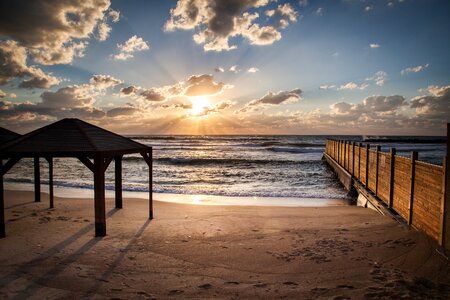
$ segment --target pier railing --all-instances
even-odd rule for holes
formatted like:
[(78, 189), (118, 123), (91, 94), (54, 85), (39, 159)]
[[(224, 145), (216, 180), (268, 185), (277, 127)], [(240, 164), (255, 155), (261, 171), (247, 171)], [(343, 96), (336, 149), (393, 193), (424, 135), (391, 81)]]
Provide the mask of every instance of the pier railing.
[(391, 148), (389, 153), (381, 152), (379, 146), (373, 147), (367, 144), (327, 139), (325, 153), (363, 185), (390, 209), (405, 219), (407, 223), (424, 232), (435, 240), (446, 249), (450, 250), (450, 232), (449, 223), (450, 213), (449, 194), (449, 169), (448, 162), (444, 157), (444, 166), (430, 164), (418, 160), (418, 153), (413, 151), (409, 158), (396, 155), (396, 148)]

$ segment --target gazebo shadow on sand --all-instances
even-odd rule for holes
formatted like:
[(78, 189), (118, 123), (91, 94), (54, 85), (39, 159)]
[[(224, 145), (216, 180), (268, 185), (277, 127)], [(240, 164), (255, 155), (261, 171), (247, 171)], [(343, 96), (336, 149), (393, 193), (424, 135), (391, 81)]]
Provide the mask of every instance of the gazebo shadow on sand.
[[(3, 176), (18, 162), (23, 158), (34, 158), (35, 194), (35, 201), (40, 202), (40, 181), (39, 158), (45, 158), (49, 165), (49, 189), (50, 207), (53, 208), (53, 158), (77, 158), (94, 174), (95, 236), (106, 236), (105, 189), (105, 172), (113, 159), (115, 163), (115, 208), (122, 209), (122, 159), (124, 155), (138, 153), (142, 155), (149, 168), (149, 220), (153, 219), (152, 170), (152, 148), (78, 119), (66, 118), (21, 136), (8, 130), (2, 130), (0, 133), (4, 138), (0, 147), (0, 238), (6, 237), (5, 226), (5, 214)], [(6, 163), (2, 164), (5, 159)]]

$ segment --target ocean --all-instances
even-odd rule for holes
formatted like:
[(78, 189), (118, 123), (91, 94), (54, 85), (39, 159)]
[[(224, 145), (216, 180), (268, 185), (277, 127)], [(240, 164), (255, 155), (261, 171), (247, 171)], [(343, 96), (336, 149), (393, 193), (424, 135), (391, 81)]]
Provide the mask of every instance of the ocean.
[[(194, 199), (204, 198), (206, 202), (221, 199), (230, 204), (252, 205), (256, 204), (306, 206), (340, 205), (348, 203), (349, 197), (326, 164), (322, 159), (326, 136), (133, 136), (134, 140), (153, 147), (154, 163), (154, 191), (162, 199), (185, 202), (186, 197)], [(329, 136), (333, 138), (365, 142), (382, 145), (382, 151), (389, 151), (389, 147), (396, 147), (398, 155), (409, 156), (412, 150), (418, 150), (420, 160), (435, 164), (442, 164), (442, 159), (445, 152), (445, 139), (432, 137), (399, 137)], [(69, 188), (81, 191), (93, 191), (93, 174), (76, 159), (54, 159), (54, 182), (56, 189), (56, 195)], [(148, 185), (148, 167), (139, 155), (127, 155), (123, 161), (123, 189), (130, 196), (146, 197)], [(33, 160), (23, 159), (5, 175), (7, 189), (17, 186), (25, 186), (32, 190), (33, 174)], [(114, 190), (114, 163), (106, 170), (106, 189), (110, 191)], [(43, 185), (48, 182), (47, 162), (41, 158), (41, 174)]]

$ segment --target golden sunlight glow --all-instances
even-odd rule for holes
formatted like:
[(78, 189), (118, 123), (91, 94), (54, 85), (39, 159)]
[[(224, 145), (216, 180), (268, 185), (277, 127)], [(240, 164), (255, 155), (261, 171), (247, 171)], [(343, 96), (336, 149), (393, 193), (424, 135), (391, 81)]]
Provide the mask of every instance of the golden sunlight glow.
[(192, 97), (192, 107), (191, 111), (192, 115), (197, 116), (201, 115), (208, 109), (210, 105), (209, 101), (206, 97), (202, 96), (197, 96), (199, 97)]

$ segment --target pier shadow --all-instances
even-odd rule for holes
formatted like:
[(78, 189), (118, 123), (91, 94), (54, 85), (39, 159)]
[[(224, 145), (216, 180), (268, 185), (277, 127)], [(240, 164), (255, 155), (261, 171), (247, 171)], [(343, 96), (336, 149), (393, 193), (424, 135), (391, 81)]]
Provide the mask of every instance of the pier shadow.
[[(68, 246), (73, 243), (86, 234), (93, 231), (95, 226), (94, 224), (89, 224), (71, 236), (60, 242), (47, 250), (36, 258), (24, 263), (12, 272), (0, 278), (0, 286), (5, 287), (25, 274), (29, 274), (32, 269), (61, 251)], [(62, 261), (61, 260), (60, 265), (50, 270), (35, 281), (36, 283), (40, 282), (44, 279), (47, 280), (54, 277), (72, 263), (79, 257), (94, 246), (98, 242), (102, 239), (99, 237), (95, 237), (88, 242)], [(22, 292), (20, 292), (21, 297), (16, 299), (23, 299), (23, 296), (27, 296), (23, 292), (36, 289), (34, 282)], [(113, 216), (119, 209), (114, 208), (105, 215), (107, 219)]]
[(91, 299), (95, 296), (102, 285), (107, 280), (123, 259), (127, 254), (133, 245), (142, 235), (151, 222), (152, 221), (148, 219), (130, 240), (126, 246), (121, 250), (119, 255), (116, 258), (99, 278), (96, 278), (96, 282), (94, 286), (85, 293), (82, 298), (85, 299)]
[(13, 209), (14, 208), (29, 205), (27, 204), (37, 203), (34, 201), (29, 201), (21, 203), (20, 203), (13, 205), (12, 205), (5, 207), (5, 210)]

